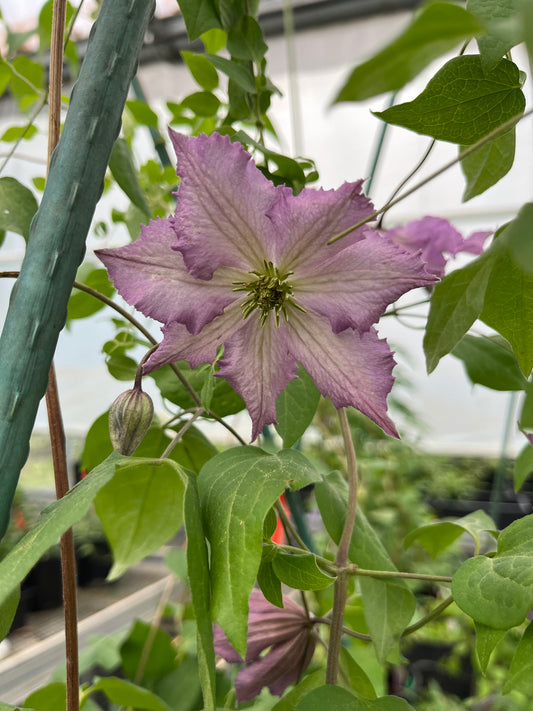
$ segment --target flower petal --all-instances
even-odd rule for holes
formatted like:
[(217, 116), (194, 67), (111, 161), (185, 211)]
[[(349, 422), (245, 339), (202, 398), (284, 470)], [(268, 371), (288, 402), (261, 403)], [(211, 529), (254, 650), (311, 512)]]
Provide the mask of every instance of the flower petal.
[(436, 277), (426, 272), (424, 264), (418, 254), (404, 250), (393, 244), (386, 236), (374, 231), (368, 231), (363, 239), (347, 247), (310, 271), (298, 272), (291, 280), (294, 290), (294, 297), (298, 304), (306, 309), (319, 313), (329, 319), (334, 332), (337, 333), (349, 327), (365, 330), (378, 321), (387, 306), (410, 289), (435, 283)]
[(164, 338), (162, 342), (143, 367), (143, 373), (149, 373), (166, 364), (181, 360), (187, 360), (193, 368), (203, 363), (215, 361), (218, 346), (233, 334), (242, 324), (242, 314), (239, 302), (235, 302), (227, 308), (225, 312), (208, 323), (199, 334), (192, 335), (184, 324), (171, 322), (162, 327)]
[(171, 248), (176, 242), (176, 235), (169, 220), (158, 219), (141, 228), (141, 234), (137, 241), (120, 248), (97, 250), (96, 254), (106, 266), (109, 274), (121, 296), (147, 316), (164, 323), (175, 321), (185, 324), (191, 333), (198, 333), (204, 325), (223, 312), (226, 307), (237, 298), (232, 291), (232, 282), (242, 279), (242, 273), (232, 269), (220, 269), (211, 280), (194, 279), (185, 267), (182, 256)]
[(308, 629), (304, 629), (282, 644), (274, 645), (269, 653), (250, 664), (238, 672), (235, 681), (236, 696), (238, 703), (252, 699), (260, 693), (263, 687), (268, 686), (272, 694), (281, 695), (288, 686), (296, 682), (309, 663), (314, 650), (315, 642)]
[(265, 214), (284, 189), (275, 187), (257, 168), (249, 155), (239, 143), (231, 143), (229, 136), (215, 134), (192, 137), (183, 136), (170, 129), (170, 134), (178, 159), (177, 175), (182, 179), (177, 195), (176, 215), (174, 225), (178, 239), (177, 249), (182, 253), (186, 266), (194, 276), (208, 280), (219, 266), (231, 266), (248, 271), (261, 268), (268, 255), (273, 238), (271, 224)]
[(360, 228), (333, 245), (327, 246), (328, 240), (344, 230), (372, 214), (373, 206), (369, 199), (361, 192), (362, 180), (354, 183), (344, 183), (339, 189), (326, 191), (308, 188), (300, 192), (297, 196), (284, 192), (268, 213), (274, 225), (276, 234), (276, 245), (275, 262), (281, 271), (297, 271), (302, 265), (311, 268), (362, 237), (364, 227)]
[(463, 243), (459, 251), (465, 252), (476, 255), (479, 255), (483, 252), (484, 244), (487, 238), (493, 232), (487, 231), (479, 231), (473, 233), (468, 237), (464, 239)]
[(399, 437), (394, 424), (387, 415), (386, 399), (394, 381), (392, 374), (394, 362), (392, 353), (385, 340), (380, 340), (374, 328), (362, 333), (349, 329), (334, 335), (328, 320), (318, 314), (310, 312), (303, 314), (291, 309), (289, 316), (290, 351), (308, 372), (323, 395), (329, 397), (337, 408), (348, 406), (352, 406), (370, 418), (388, 434)]
[(278, 328), (271, 312), (262, 328), (257, 312), (253, 312), (244, 322), (244, 325), (236, 331), (230, 339), (225, 341), (224, 359), (220, 363), (219, 376), (224, 377), (241, 396), (246, 404), (253, 423), (252, 440), (255, 440), (264, 425), (276, 422), (276, 414), (275, 403), (278, 396), (286, 386), (295, 376), (297, 365), (295, 358), (289, 353), (286, 323), (282, 320)]

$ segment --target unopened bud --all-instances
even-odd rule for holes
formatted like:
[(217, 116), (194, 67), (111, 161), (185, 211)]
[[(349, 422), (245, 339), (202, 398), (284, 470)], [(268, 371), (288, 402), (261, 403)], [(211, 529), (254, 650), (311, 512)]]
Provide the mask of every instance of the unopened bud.
[(128, 456), (132, 454), (140, 443), (149, 428), (152, 421), (154, 408), (150, 396), (138, 387), (120, 394), (111, 406), (109, 413), (109, 424), (110, 436), (114, 449), (123, 455)]

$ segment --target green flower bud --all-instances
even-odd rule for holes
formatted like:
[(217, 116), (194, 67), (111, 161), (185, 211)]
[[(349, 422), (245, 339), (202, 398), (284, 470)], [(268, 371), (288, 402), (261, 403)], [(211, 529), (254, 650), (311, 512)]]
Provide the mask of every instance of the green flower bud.
[(131, 455), (140, 443), (149, 428), (152, 421), (154, 408), (150, 396), (138, 387), (127, 391), (118, 396), (111, 406), (109, 413), (109, 427), (111, 441), (115, 450), (121, 454), (127, 456)]

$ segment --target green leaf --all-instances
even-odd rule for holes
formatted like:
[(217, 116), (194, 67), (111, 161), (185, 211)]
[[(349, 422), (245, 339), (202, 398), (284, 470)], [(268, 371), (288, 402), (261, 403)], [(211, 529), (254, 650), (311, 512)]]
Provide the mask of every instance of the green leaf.
[(263, 58), (268, 48), (263, 38), (263, 34), (259, 25), (255, 19), (249, 15), (245, 15), (230, 27), (227, 40), (227, 48), (232, 57), (243, 60), (249, 60), (259, 64)]
[(449, 547), (460, 536), (466, 532), (471, 535), (478, 548), (480, 544), (480, 534), (484, 532), (494, 533), (498, 529), (492, 519), (482, 510), (478, 510), (454, 521), (442, 521), (418, 527), (406, 536), (404, 543), (406, 549), (416, 541), (422, 544), (434, 559)]
[(385, 696), (372, 700), (356, 698), (351, 692), (338, 686), (326, 685), (314, 689), (302, 699), (295, 707), (295, 711), (323, 711), (328, 708), (338, 711), (414, 711), (413, 707), (400, 697), (392, 696)]
[(44, 85), (44, 68), (40, 63), (33, 61), (28, 56), (18, 56), (12, 63), (13, 69), (15, 70), (12, 74), (10, 85), (11, 92), (22, 110), (28, 108), (40, 95), (37, 90), (42, 90)]
[[(495, 23), (511, 19), (516, 16), (520, 8), (520, 3), (515, 0), (468, 0), (467, 4), (467, 8), (470, 12), (481, 20), (490, 29)], [(490, 33), (489, 34), (478, 38), (478, 44), (484, 66), (490, 68), (516, 44), (522, 41), (521, 37), (511, 36), (505, 40), (494, 34)]]
[(517, 647), (511, 663), (510, 669), (503, 690), (504, 693), (508, 693), (513, 690), (529, 695), (533, 694), (533, 623), (530, 623), (526, 629)]
[(290, 382), (285, 389), (278, 397), (276, 403), (276, 409), (277, 421), (276, 430), (282, 438), (284, 447), (292, 447), (304, 433), (314, 417), (320, 398), (320, 393), (316, 387), (310, 375), (300, 366), (297, 372), (298, 377)]
[(122, 138), (118, 138), (114, 144), (109, 162), (109, 168), (115, 180), (134, 205), (142, 211), (148, 219), (151, 217), (151, 211), (138, 179), (138, 173), (134, 164), (133, 155), (128, 142)]
[(24, 702), (24, 706), (32, 707), (36, 711), (66, 711), (66, 687), (65, 683), (53, 682), (37, 690), (28, 696)]
[(231, 60), (211, 54), (207, 53), (206, 57), (214, 67), (225, 74), (241, 88), (245, 91), (251, 94), (257, 94), (257, 89), (252, 71), (247, 62), (236, 60)]
[(305, 696), (313, 689), (324, 685), (325, 681), (325, 669), (318, 669), (302, 679), (299, 683), (283, 695), (283, 696), (273, 707), (271, 711), (293, 711), (300, 700)]
[(20, 599), (20, 588), (16, 587), (3, 603), (0, 606), (0, 640), (3, 640), (8, 635), (15, 616)]
[(444, 2), (434, 2), (425, 6), (399, 37), (373, 57), (354, 69), (334, 101), (359, 101), (382, 93), (400, 89), (418, 74), (435, 59), (452, 50), (458, 45), (482, 31), (482, 25), (468, 12), (459, 6)]
[(215, 656), (213, 643), (209, 565), (209, 560), (202, 517), (202, 513), (196, 477), (191, 472), (186, 472), (187, 477), (184, 504), (184, 520), (187, 539), (187, 557), (189, 582), (197, 624), (197, 642), (198, 668), (204, 702), (204, 711), (214, 711), (216, 705)]
[(507, 226), (502, 234), (514, 260), (527, 274), (533, 274), (533, 240), (531, 234), (531, 226), (533, 219), (533, 203), (526, 203), (521, 208), (516, 218)]
[(375, 112), (376, 116), (387, 122), (441, 140), (468, 145), (472, 144), (508, 120), (523, 113), (526, 100), (521, 89), (519, 70), (515, 64), (505, 59), (500, 60), (492, 70), (485, 72), (479, 55), (464, 55), (450, 60), (430, 81), (422, 93), (412, 101), (392, 107), (382, 112)]
[(58, 542), (59, 538), (65, 531), (84, 517), (89, 509), (91, 503), (98, 492), (114, 475), (116, 464), (127, 459), (114, 452), (61, 499), (51, 504), (43, 510), (36, 526), (24, 536), (0, 563), (0, 605), (4, 603), (16, 587), (24, 578), (35, 564), (50, 547)]
[(95, 507), (113, 551), (114, 563), (108, 577), (109, 580), (116, 579), (129, 567), (157, 549), (171, 538), (181, 526), (184, 488), (181, 478), (181, 468), (173, 460), (134, 458), (117, 465), (115, 475), (109, 483), (101, 489), (95, 499)]
[(528, 515), (514, 522), (500, 533), (498, 541), (498, 551), (494, 557), (479, 556), (466, 560), (453, 577), (452, 590), (455, 601), (464, 612), (472, 617), (475, 621), (496, 629), (508, 629), (522, 623), (528, 611), (533, 605), (533, 515)]
[(0, 139), (1, 140), (7, 142), (17, 141), (22, 139), (27, 140), (31, 139), (37, 132), (37, 129), (35, 125), (29, 125), (27, 124), (22, 126), (12, 126), (7, 129), (3, 134)]
[(494, 262), (488, 282), (483, 309), (480, 316), (485, 323), (496, 330), (510, 342), (522, 371), (527, 378), (533, 366), (533, 272), (528, 273), (515, 260), (509, 247), (505, 244), (506, 232), (514, 225), (514, 221), (501, 235), (496, 242), (502, 241), (501, 247), (508, 247), (494, 252), (493, 257)]
[[(0, 711), (39, 711), (36, 709), (31, 708), (24, 706), (25, 707), (19, 706), (13, 706), (9, 704), (0, 701)], [(56, 710), (60, 711), (60, 709)]]
[(201, 39), (204, 45), (206, 53), (217, 54), (221, 49), (225, 47), (227, 39), (227, 33), (222, 29), (213, 28), (201, 34)]
[(366, 699), (376, 699), (376, 693), (373, 684), (366, 673), (344, 646), (341, 646), (339, 658), (339, 664), (340, 670), (348, 682), (347, 688), (358, 697), (362, 697)]
[(220, 106), (220, 101), (213, 93), (206, 91), (189, 94), (182, 102), (182, 106), (190, 109), (198, 116), (215, 116)]
[(461, 167), (466, 179), (466, 186), (461, 200), (465, 202), (482, 193), (495, 184), (508, 173), (513, 164), (515, 155), (515, 128), (509, 131), (495, 139), (461, 160)]
[(428, 374), (434, 370), (442, 357), (451, 351), (468, 330), (480, 314), (482, 310), (490, 274), (493, 266), (491, 260), (481, 257), (464, 268), (456, 270), (442, 279), (435, 287), (432, 297), (424, 341), (424, 349), (426, 357)]
[(126, 677), (133, 681), (137, 674), (142, 659), (143, 669), (143, 682), (152, 689), (154, 683), (168, 674), (176, 667), (176, 650), (169, 634), (160, 627), (153, 631), (151, 625), (136, 619), (127, 637), (123, 642), (120, 648), (121, 665)]
[(476, 654), (483, 674), (485, 674), (492, 653), (495, 647), (505, 634), (505, 630), (496, 630), (478, 622), (475, 622), (476, 638)]
[(489, 337), (478, 337), (466, 334), (453, 350), (451, 354), (463, 361), (468, 376), (473, 384), (480, 384), (491, 389), (501, 391), (519, 391), (527, 387), (527, 381), (524, 377), (513, 352), (509, 344), (499, 336)]
[(206, 91), (210, 92), (217, 88), (219, 82), (218, 73), (214, 67), (205, 56), (188, 51), (182, 50), (181, 55), (196, 82)]
[(514, 475), (514, 485), (515, 491), (519, 491), (528, 477), (533, 471), (533, 446), (527, 444), (520, 452), (515, 462)]
[(277, 454), (269, 454), (255, 447), (244, 446), (226, 451), (209, 460), (202, 469), (198, 478), (198, 484), (206, 533), (211, 545), (212, 606), (214, 618), (221, 626), (232, 645), (241, 656), (245, 657), (248, 610), (248, 599), (260, 564), (263, 535), (263, 523), (267, 513), (286, 487), (296, 490), (317, 480), (317, 473), (305, 457), (294, 450), (284, 450)]
[(102, 691), (111, 702), (122, 706), (151, 711), (172, 711), (169, 706), (152, 692), (145, 688), (136, 685), (126, 680), (114, 677), (108, 677), (100, 679), (89, 688), (88, 692), (93, 693), (97, 691)]
[(523, 401), (519, 422), (521, 427), (526, 433), (533, 430), (533, 383), (528, 383), (528, 386), (526, 390), (526, 395)]
[(264, 555), (261, 560), (259, 569), (257, 575), (257, 582), (265, 598), (272, 604), (281, 608), (283, 607), (283, 599), (280, 579), (278, 577), (274, 571), (272, 560), (267, 560)]
[(196, 39), (203, 33), (213, 28), (221, 28), (219, 16), (216, 7), (215, 0), (177, 0), (181, 10), (189, 38), (192, 41)]
[(150, 127), (157, 128), (158, 124), (158, 115), (143, 101), (135, 99), (126, 101), (126, 106), (137, 123)]
[(14, 178), (8, 177), (0, 178), (0, 229), (14, 232), (23, 236), (27, 242), (29, 234), (30, 223), (38, 207), (37, 202), (31, 190), (24, 186)]
[(335, 577), (331, 576), (320, 569), (317, 563), (315, 555), (311, 554), (306, 554), (294, 555), (281, 552), (278, 552), (272, 563), (273, 567), (273, 571), (280, 581), (290, 587), (301, 590), (319, 590), (329, 586), (335, 581)]
[[(96, 313), (106, 306), (103, 302), (91, 295), (84, 292), (75, 290), (70, 298), (68, 303), (67, 322), (72, 320), (85, 318)], [(78, 281), (106, 296), (110, 297), (114, 294), (115, 290), (113, 285), (109, 278), (106, 270), (102, 268), (96, 268), (92, 265), (85, 263), (78, 272), (77, 277)]]
[(171, 457), (186, 469), (198, 474), (205, 463), (219, 452), (217, 449), (205, 436), (200, 430), (193, 426), (184, 433), (181, 439), (174, 448)]
[[(202, 365), (192, 370), (186, 362), (179, 362), (177, 365), (194, 390), (198, 393), (202, 390), (207, 378), (212, 378), (214, 386), (210, 409), (222, 417), (242, 411), (245, 407), (243, 400), (231, 387), (227, 381), (219, 377), (213, 377), (210, 364)], [(150, 373), (161, 393), (162, 397), (185, 409), (197, 406), (189, 393), (169, 366), (164, 367)]]
[[(403, 580), (386, 580), (360, 576), (359, 583), (363, 597), (365, 617), (379, 660), (384, 662), (391, 650), (396, 646), (403, 631), (412, 618), (415, 608), (415, 598)], [(397, 570), (376, 533), (372, 528), (361, 510), (358, 509), (349, 550), (349, 559), (360, 567), (372, 570), (380, 570), (393, 571)], [(316, 499), (323, 521), (330, 536), (336, 544), (340, 539), (346, 515), (348, 491), (346, 482), (338, 472), (333, 472), (315, 486)]]

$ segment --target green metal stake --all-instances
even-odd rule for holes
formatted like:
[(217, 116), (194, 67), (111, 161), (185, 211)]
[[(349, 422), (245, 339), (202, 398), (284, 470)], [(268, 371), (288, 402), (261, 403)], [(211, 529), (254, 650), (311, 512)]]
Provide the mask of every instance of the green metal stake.
[(96, 204), (102, 192), (105, 172), (113, 144), (120, 130), (121, 117), (131, 80), (135, 73), (143, 39), (155, 6), (154, 0), (104, 0), (99, 17), (92, 30), (85, 58), (73, 92), (61, 139), (53, 155), (46, 187), (40, 207), (32, 222), (27, 250), (16, 285), (13, 289), (0, 345), (0, 537), (4, 535), (9, 521), (9, 513), (20, 470), (28, 457), (30, 437), (39, 402), (47, 388), (47, 377), (59, 334), (65, 323), (68, 300), (77, 269), (85, 254), (85, 242)]

